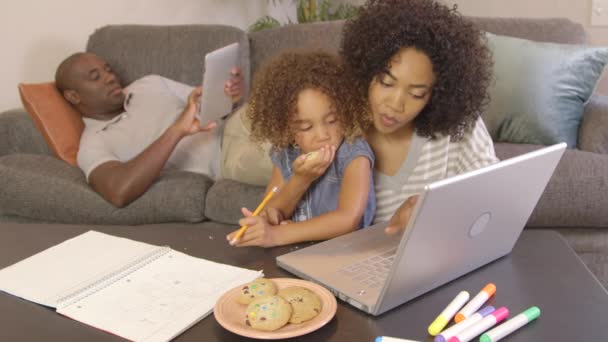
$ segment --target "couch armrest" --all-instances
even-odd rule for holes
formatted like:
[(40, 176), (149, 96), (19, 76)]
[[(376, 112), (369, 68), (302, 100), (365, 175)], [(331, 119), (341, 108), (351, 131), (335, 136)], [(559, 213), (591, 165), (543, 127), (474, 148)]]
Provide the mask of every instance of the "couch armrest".
[(50, 155), (54, 155), (27, 113), (24, 109), (14, 109), (0, 113), (0, 156), (17, 153)]
[(0, 215), (18, 217), (34, 220), (72, 224), (109, 224), (132, 225), (168, 222), (199, 222), (205, 219), (204, 214), (205, 196), (213, 181), (205, 175), (182, 171), (165, 171), (146, 193), (125, 208), (116, 208), (106, 201), (88, 185), (81, 170), (51, 156), (20, 154), (11, 154), (0, 158)]
[(593, 94), (585, 107), (583, 118), (578, 133), (578, 148), (584, 151), (599, 153), (604, 154), (608, 154), (608, 96), (596, 94)]

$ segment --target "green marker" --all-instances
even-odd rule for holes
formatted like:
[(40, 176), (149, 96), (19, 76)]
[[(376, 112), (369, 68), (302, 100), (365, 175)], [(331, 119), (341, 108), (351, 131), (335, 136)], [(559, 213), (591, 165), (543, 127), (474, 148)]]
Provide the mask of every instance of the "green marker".
[(511, 319), (489, 331), (483, 334), (480, 338), (479, 342), (494, 342), (498, 341), (520, 328), (539, 317), (541, 313), (540, 309), (536, 306), (532, 306), (523, 312), (519, 314)]

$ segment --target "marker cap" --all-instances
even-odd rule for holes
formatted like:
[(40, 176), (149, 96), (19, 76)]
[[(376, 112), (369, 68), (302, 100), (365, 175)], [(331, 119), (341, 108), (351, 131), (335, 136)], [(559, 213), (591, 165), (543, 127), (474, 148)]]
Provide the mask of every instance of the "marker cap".
[[(492, 339), (486, 334), (484, 334), (480, 337), (479, 342), (492, 342)], [(376, 342), (378, 342), (377, 340)]]
[(438, 316), (429, 327), (428, 331), (431, 336), (435, 336), (439, 334), (449, 321), (446, 317), (440, 316)]
[(489, 305), (478, 311), (479, 314), (483, 317), (485, 317), (495, 311), (495, 309), (493, 306)]
[(527, 316), (528, 321), (530, 321), (534, 320), (539, 317), (541, 313), (540, 309), (536, 306), (532, 306), (523, 312), (523, 314)]
[(466, 318), (462, 313), (458, 313), (455, 317), (455, 319), (454, 319), (456, 323), (460, 323), (462, 321), (466, 319)]
[(507, 318), (509, 314), (509, 310), (505, 307), (500, 307), (491, 314), (495, 316), (497, 322), (500, 322)]
[(490, 296), (491, 296), (496, 292), (496, 288), (495, 284), (491, 283), (488, 283), (481, 291), (487, 292), (486, 293)]

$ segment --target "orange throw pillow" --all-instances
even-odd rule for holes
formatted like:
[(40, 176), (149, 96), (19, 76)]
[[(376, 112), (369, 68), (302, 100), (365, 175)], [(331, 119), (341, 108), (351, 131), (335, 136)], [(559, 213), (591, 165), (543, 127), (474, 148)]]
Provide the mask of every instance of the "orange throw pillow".
[(55, 86), (54, 82), (31, 84), (18, 84), (19, 92), (23, 104), (31, 116), (33, 121), (56, 156), (61, 159), (74, 166), (77, 166), (77, 154), (81, 135), (84, 128), (84, 123), (80, 113), (73, 108), (63, 97)]

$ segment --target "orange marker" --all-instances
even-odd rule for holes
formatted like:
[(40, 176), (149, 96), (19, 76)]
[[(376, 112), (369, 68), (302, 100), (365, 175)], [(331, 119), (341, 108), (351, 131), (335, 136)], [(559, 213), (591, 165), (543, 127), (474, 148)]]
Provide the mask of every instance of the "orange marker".
[(496, 291), (496, 286), (492, 283), (488, 283), (479, 293), (456, 314), (455, 318), (455, 322), (459, 323), (474, 314)]

